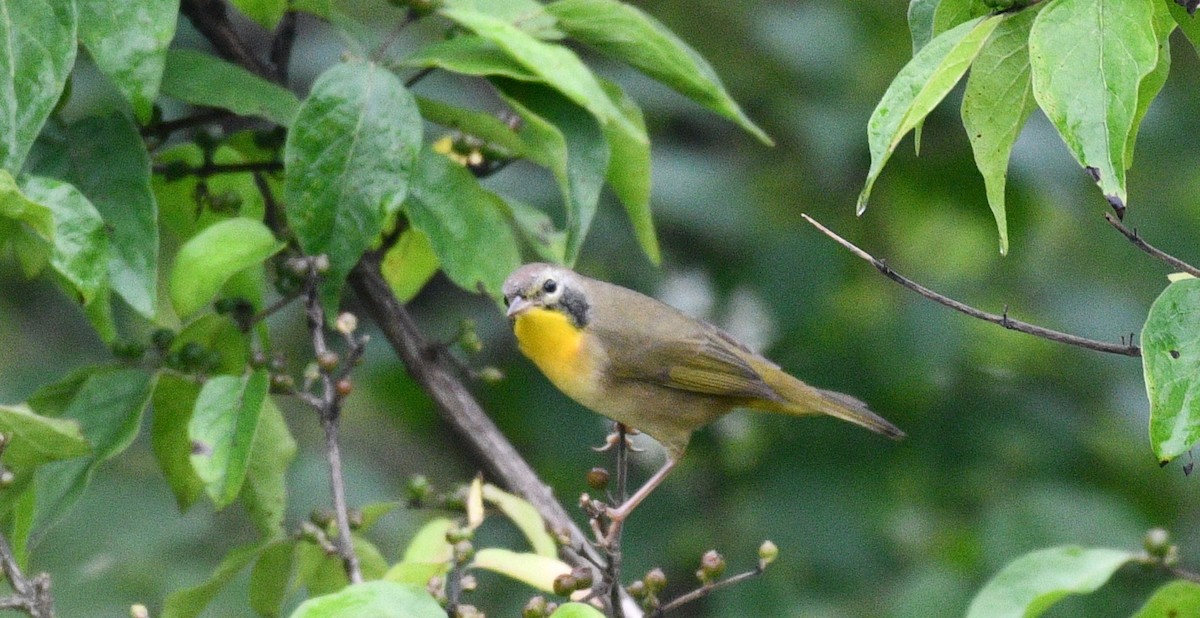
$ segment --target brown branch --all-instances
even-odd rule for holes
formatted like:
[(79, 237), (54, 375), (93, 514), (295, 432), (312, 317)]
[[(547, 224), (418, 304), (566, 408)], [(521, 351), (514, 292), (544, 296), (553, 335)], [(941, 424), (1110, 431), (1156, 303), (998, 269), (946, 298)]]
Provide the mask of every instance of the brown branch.
[[(582, 532), (529, 465), (500, 431), (456, 375), (454, 363), (448, 358), (449, 353), (439, 346), (432, 346), (425, 340), (407, 309), (396, 299), (380, 271), (378, 254), (367, 254), (350, 274), (349, 281), (367, 310), (404, 363), (412, 376), (432, 398), (440, 415), (458, 437), (459, 435), (488, 467), (488, 474), (533, 505), (552, 530), (565, 531), (571, 538), (571, 546), (580, 547), (587, 552), (593, 551)], [(587, 561), (572, 550), (563, 549), (564, 558), (574, 566), (587, 565)]]
[(857, 256), (873, 265), (881, 274), (928, 299), (975, 318), (995, 324), (1007, 329), (1025, 333), (1048, 340), (1102, 352), (1135, 357), (1141, 357), (1141, 349), (1135, 344), (1114, 344), (1093, 340), (1070, 334), (1045, 328), (1008, 317), (1007, 310), (1002, 314), (996, 314), (985, 312), (933, 291), (901, 275), (893, 270), (885, 263), (825, 227), (807, 215), (800, 215), (820, 231)]
[(1104, 213), (1105, 220), (1123, 235), (1136, 247), (1149, 255), (1166, 263), (1176, 270), (1190, 274), (1196, 277), (1200, 277), (1200, 270), (1186, 262), (1167, 253), (1151, 245), (1142, 238), (1136, 230), (1132, 230), (1121, 223), (1116, 217), (1109, 213)]
[(26, 578), (17, 563), (7, 539), (0, 535), (0, 565), (15, 594), (0, 598), (0, 609), (17, 609), (25, 612), (32, 618), (55, 618), (53, 599), (50, 593), (50, 580), (48, 574), (42, 573), (30, 578)]
[(760, 575), (765, 571), (765, 565), (760, 563), (758, 567), (752, 570), (741, 573), (722, 580), (705, 585), (690, 592), (674, 599), (654, 611), (652, 615), (657, 618), (686, 604), (704, 597), (718, 590)]
[(257, 57), (237, 33), (228, 19), (227, 8), (224, 0), (182, 0), (180, 10), (200, 33), (210, 41), (219, 55), (267, 79), (275, 78), (275, 72)]
[(245, 173), (274, 172), (282, 171), (284, 167), (282, 161), (257, 161), (255, 162), (233, 163), (226, 164), (207, 162), (200, 166), (191, 166), (177, 162), (164, 164), (158, 164), (153, 167), (153, 173), (177, 177), (191, 175), (203, 178), (220, 174)]
[(219, 122), (233, 117), (233, 114), (225, 110), (214, 109), (196, 113), (196, 114), (162, 122), (141, 128), (142, 137), (153, 137), (164, 139), (176, 131), (203, 126)]

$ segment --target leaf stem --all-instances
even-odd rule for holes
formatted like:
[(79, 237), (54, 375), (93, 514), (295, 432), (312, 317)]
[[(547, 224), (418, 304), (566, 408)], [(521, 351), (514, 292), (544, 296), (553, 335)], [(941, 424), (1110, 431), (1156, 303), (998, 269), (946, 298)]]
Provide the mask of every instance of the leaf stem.
[(1104, 213), (1104, 219), (1123, 235), (1136, 247), (1151, 256), (1162, 261), (1178, 271), (1185, 272), (1200, 279), (1200, 269), (1151, 245), (1142, 238), (1135, 229), (1128, 228), (1110, 213)]

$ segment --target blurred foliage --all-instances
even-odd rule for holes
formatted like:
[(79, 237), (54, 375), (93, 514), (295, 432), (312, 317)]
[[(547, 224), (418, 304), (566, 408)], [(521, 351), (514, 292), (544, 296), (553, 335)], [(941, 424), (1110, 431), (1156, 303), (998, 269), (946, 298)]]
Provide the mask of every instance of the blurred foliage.
[[(1099, 216), (1107, 207), (1039, 111), (1016, 143), (1008, 184), (1009, 255), (998, 255), (993, 218), (956, 111), (961, 86), (925, 120), (919, 160), (905, 140), (874, 187), (871, 210), (855, 219), (854, 203), (870, 163), (864, 126), (877, 100), (912, 53), (902, 5), (856, 0), (653, 2), (639, 4), (709, 60), (745, 113), (776, 140), (774, 148), (627, 68), (584, 54), (643, 105), (654, 164), (652, 200), (663, 266), (652, 266), (611, 194), (606, 193), (576, 267), (583, 272), (655, 294), (756, 341), (785, 368), (820, 386), (852, 393), (905, 429), (910, 438), (896, 445), (845, 424), (736, 413), (698, 434), (679, 469), (626, 526), (626, 571), (634, 575), (660, 565), (670, 578), (666, 597), (690, 589), (697, 556), (715, 546), (735, 569), (752, 566), (761, 539), (775, 540), (782, 554), (765, 576), (689, 605), (688, 615), (923, 616), (960, 614), (989, 577), (1025, 552), (1068, 543), (1135, 550), (1146, 528), (1161, 525), (1176, 532), (1183, 565), (1200, 565), (1200, 497), (1179, 463), (1160, 469), (1146, 442), (1147, 406), (1139, 362), (1051, 344), (955, 315), (888, 282), (800, 221), (804, 211), (916, 279), (979, 307), (1094, 338), (1112, 341), (1139, 331), (1152, 301), (1165, 285), (1164, 268), (1131, 248)], [(144, 436), (97, 474), (73, 512), (31, 550), (32, 568), (50, 571), (61, 616), (90, 615), (145, 601), (155, 611), (169, 592), (204, 580), (228, 549), (251, 540), (242, 514), (198, 506), (180, 516)], [(452, 338), (463, 317), (476, 322), (485, 350), (468, 363), (500, 367), (507, 379), (475, 388), (490, 413), (566, 505), (585, 488), (585, 471), (608, 460), (589, 449), (603, 440), (606, 422), (563, 397), (516, 352), (506, 324), (490, 300), (466, 294), (439, 275), (414, 299), (413, 310), (433, 337)], [(464, 459), (390, 349), (373, 343), (344, 417), (343, 440), (351, 504), (394, 500), (417, 472), (444, 490), (471, 477), (478, 464)], [(1200, 69), (1195, 53), (1179, 39), (1170, 78), (1149, 111), (1128, 180), (1129, 222), (1153, 243), (1187, 259), (1200, 229), (1195, 216), (1196, 165)], [(45, 278), (26, 281), (10, 259), (0, 271), (0, 401), (13, 402), (108, 354), (81, 312)], [(289, 523), (328, 503), (320, 433), (309, 409), (283, 410), (300, 448), (289, 474)], [(1127, 565), (1095, 594), (1065, 600), (1045, 615), (1130, 615), (1164, 579), (1161, 575)], [(294, 51), (293, 80), (307, 85), (342, 46), (304, 15), (298, 27), (315, 32)], [(527, 183), (535, 169), (519, 162), (487, 182), (553, 212), (561, 207), (553, 182)], [(390, 562), (434, 511), (401, 508), (382, 518), (374, 536)], [(63, 113), (77, 118), (114, 100), (114, 88), (84, 62)], [(480, 588), (495, 615), (514, 615), (533, 592), (480, 576)], [(305, 334), (299, 314), (282, 314), (269, 322), (278, 349), (303, 350)], [(483, 97), (451, 76), (434, 74), (415, 89), (420, 95)], [(244, 606), (246, 575), (218, 598), (209, 615), (237, 615)], [(397, 55), (438, 34), (418, 27), (396, 41)], [(505, 547), (519, 532), (498, 525), (481, 531)], [(653, 449), (637, 459), (638, 476), (656, 469), (662, 455)], [(185, 18), (177, 25), (181, 41), (203, 44)], [(265, 37), (247, 18), (238, 27)]]

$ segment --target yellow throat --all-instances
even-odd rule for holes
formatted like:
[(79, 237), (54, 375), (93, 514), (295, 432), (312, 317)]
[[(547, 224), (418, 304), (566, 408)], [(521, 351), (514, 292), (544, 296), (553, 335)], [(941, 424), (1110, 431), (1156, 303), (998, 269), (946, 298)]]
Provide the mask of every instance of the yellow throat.
[(536, 306), (519, 314), (515, 317), (514, 330), (520, 351), (533, 361), (554, 385), (569, 396), (577, 400), (586, 400), (595, 384), (595, 377), (590, 357), (583, 349), (586, 333), (574, 325), (564, 313)]

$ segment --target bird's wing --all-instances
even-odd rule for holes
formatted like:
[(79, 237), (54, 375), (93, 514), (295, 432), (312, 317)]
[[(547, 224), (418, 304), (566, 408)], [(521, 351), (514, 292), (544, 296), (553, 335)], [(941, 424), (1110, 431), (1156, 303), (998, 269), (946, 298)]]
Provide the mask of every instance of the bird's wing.
[(704, 394), (736, 398), (775, 400), (782, 399), (752, 367), (746, 358), (754, 354), (714, 326), (693, 320), (686, 328), (667, 329), (675, 336), (654, 336), (627, 338), (618, 345), (609, 347), (610, 367), (615, 377), (653, 383), (664, 387)]

